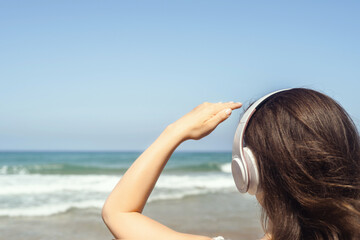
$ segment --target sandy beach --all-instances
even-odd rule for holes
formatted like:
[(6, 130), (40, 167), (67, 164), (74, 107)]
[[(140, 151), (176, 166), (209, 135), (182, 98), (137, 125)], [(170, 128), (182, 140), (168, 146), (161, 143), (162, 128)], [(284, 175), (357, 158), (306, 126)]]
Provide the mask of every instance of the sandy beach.
[[(220, 235), (232, 240), (249, 239), (259, 239), (262, 235), (259, 207), (255, 200), (237, 193), (222, 194), (216, 193), (205, 195), (191, 196), (181, 199), (151, 202), (145, 207), (144, 214), (153, 218), (178, 231), (196, 234), (200, 234), (213, 237)], [(100, 209), (96, 208), (89, 209), (72, 209), (66, 212), (50, 216), (36, 217), (0, 217), (0, 225), (1, 239), (53, 240), (60, 239), (84, 239), (88, 240), (107, 239), (112, 239), (112, 236), (103, 223), (100, 214)]]

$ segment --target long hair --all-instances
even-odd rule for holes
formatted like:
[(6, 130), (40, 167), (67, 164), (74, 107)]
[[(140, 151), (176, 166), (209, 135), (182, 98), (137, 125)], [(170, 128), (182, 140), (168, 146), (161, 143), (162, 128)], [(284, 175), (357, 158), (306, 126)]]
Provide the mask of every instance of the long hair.
[(271, 97), (255, 112), (248, 125), (245, 134), (245, 144), (253, 151), (259, 165), (261, 192), (263, 199), (262, 204), (262, 216), (263, 228), (269, 231), (273, 240), (326, 240), (350, 240), (360, 239), (360, 140), (356, 126), (343, 108), (335, 101), (326, 95), (310, 89), (298, 88), (276, 93)]

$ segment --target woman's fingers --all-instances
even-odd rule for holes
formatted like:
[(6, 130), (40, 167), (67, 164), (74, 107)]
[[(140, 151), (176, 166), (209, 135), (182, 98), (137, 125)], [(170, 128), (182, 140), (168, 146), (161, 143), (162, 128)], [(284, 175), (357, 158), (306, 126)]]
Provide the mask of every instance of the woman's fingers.
[(229, 102), (223, 103), (219, 102), (219, 103), (214, 104), (215, 106), (214, 110), (216, 114), (221, 111), (228, 108), (232, 110), (240, 108), (242, 105), (242, 103), (238, 102)]
[(235, 102), (232, 101), (228, 102), (219, 102), (215, 104), (221, 107), (227, 107), (234, 108), (238, 108), (242, 106), (242, 103), (238, 102)]
[(210, 129), (215, 129), (217, 126), (218, 125), (225, 120), (231, 115), (232, 111), (232, 110), (240, 108), (242, 105), (241, 103), (237, 102), (236, 103), (232, 102), (228, 102), (226, 103), (217, 103), (220, 105), (219, 108), (216, 113), (212, 118), (208, 120), (208, 123), (207, 123)]
[(208, 125), (210, 129), (215, 129), (217, 125), (218, 125), (225, 120), (231, 115), (232, 111), (232, 109), (230, 108), (226, 108), (219, 112), (212, 118), (208, 121)]
[(233, 108), (231, 109), (236, 109), (241, 107), (242, 105), (242, 103), (238, 102), (230, 102), (228, 103), (229, 107)]
[(213, 115), (209, 121), (213, 120), (217, 121), (216, 120), (220, 121), (219, 123), (224, 120), (229, 116), (231, 115), (232, 110), (240, 108), (242, 105), (242, 103), (238, 102), (234, 102), (230, 101), (232, 102), (221, 103), (223, 102), (215, 103), (205, 103), (205, 108), (209, 108)]

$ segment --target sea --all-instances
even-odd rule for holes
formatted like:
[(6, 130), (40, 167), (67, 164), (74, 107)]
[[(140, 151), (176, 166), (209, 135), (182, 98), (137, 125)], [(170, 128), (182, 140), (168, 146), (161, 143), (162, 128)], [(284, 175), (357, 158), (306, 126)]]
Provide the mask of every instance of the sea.
[[(72, 209), (101, 208), (108, 195), (124, 173), (142, 152), (0, 152), (0, 216), (47, 216), (68, 211)], [(169, 161), (158, 181), (154, 190), (147, 202), (163, 200), (181, 199), (190, 196), (232, 192), (236, 191), (231, 174), (231, 152), (203, 152), (199, 153), (181, 152), (175, 152)]]

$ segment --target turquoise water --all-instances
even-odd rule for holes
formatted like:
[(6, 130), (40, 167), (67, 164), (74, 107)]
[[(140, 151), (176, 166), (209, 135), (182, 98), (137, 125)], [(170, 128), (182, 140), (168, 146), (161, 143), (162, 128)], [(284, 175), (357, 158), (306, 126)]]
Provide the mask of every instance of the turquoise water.
[[(137, 152), (0, 152), (0, 216), (45, 216), (67, 211), (73, 208), (81, 209), (94, 208), (101, 208), (107, 196), (126, 170), (141, 153)], [(201, 153), (175, 152), (169, 161), (158, 181), (154, 190), (148, 201), (167, 201), (184, 198), (190, 196), (217, 193), (225, 193), (235, 191), (230, 169), (231, 152), (215, 153), (207, 152)]]
[[(59, 174), (63, 175), (70, 174), (119, 174), (124, 173), (131, 164), (141, 153), (139, 152), (0, 152), (0, 174)], [(231, 153), (198, 153), (181, 152), (174, 153), (164, 171), (167, 172), (205, 172), (224, 171), (231, 158)]]

